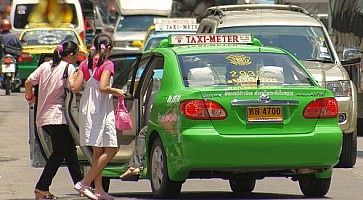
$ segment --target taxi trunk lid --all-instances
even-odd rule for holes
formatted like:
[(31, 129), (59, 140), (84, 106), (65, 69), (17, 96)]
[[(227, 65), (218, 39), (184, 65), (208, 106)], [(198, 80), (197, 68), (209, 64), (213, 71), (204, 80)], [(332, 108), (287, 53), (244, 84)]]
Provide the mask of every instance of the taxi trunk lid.
[(315, 129), (318, 119), (306, 119), (303, 115), (305, 107), (311, 102), (317, 99), (324, 97), (326, 92), (323, 88), (311, 87), (282, 87), (277, 89), (265, 88), (256, 86), (246, 89), (219, 90), (215, 88), (201, 91), (202, 98), (218, 102), (227, 111), (227, 117), (222, 120), (211, 120), (214, 127), (221, 135), (255, 135), (278, 134), (303, 134), (312, 132)]

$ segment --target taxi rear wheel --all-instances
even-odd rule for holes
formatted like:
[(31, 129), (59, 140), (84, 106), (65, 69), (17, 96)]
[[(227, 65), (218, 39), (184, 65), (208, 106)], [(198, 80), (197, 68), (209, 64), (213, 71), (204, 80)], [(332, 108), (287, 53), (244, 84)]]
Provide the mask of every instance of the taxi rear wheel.
[(255, 188), (256, 180), (254, 179), (230, 179), (229, 181), (230, 187), (234, 194), (241, 195), (247, 195), (251, 193), (254, 189)]
[(332, 178), (317, 178), (313, 175), (306, 175), (308, 176), (303, 176), (299, 178), (299, 185), (302, 192), (306, 197), (316, 197), (314, 198), (320, 197), (324, 197), (328, 192), (330, 187), (331, 179)]
[(337, 163), (336, 167), (341, 168), (351, 168), (355, 165), (356, 161), (357, 151), (357, 132), (352, 132), (354, 133), (343, 134), (343, 138), (342, 151), (339, 160), (338, 165)]
[(151, 159), (150, 163), (151, 167), (151, 183), (152, 191), (155, 197), (158, 198), (173, 198), (177, 197), (180, 193), (182, 184), (182, 182), (178, 182), (170, 180), (168, 173), (167, 167), (166, 154), (160, 138), (157, 138), (153, 143), (151, 153)]

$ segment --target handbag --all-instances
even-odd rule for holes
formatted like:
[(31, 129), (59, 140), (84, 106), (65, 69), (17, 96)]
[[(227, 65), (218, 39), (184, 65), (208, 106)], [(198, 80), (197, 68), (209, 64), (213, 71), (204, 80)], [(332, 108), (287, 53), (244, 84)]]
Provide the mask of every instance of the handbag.
[(132, 122), (131, 117), (124, 103), (124, 99), (121, 95), (120, 97), (119, 95), (117, 105), (115, 111), (115, 124), (117, 129), (122, 131), (132, 129)]

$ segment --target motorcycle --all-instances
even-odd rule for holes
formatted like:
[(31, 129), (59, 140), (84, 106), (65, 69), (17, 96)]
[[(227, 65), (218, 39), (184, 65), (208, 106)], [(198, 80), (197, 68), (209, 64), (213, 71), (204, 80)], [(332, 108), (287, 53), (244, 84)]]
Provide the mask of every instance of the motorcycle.
[(6, 95), (10, 95), (10, 92), (13, 91), (17, 90), (20, 86), (20, 81), (16, 76), (16, 60), (12, 55), (8, 54), (5, 54), (1, 60), (1, 69), (0, 73), (1, 77), (1, 84), (2, 86), (5, 90)]

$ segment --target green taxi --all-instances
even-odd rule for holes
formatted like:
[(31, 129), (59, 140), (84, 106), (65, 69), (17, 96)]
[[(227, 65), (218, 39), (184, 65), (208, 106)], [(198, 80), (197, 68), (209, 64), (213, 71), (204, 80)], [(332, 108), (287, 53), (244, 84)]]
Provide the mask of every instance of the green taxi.
[[(152, 192), (156, 198), (176, 198), (180, 193), (182, 185), (187, 179), (198, 178), (220, 178), (228, 180), (232, 192), (238, 195), (247, 195), (253, 191), (257, 180), (261, 180), (267, 177), (291, 177), (293, 181), (298, 181), (303, 194), (309, 197), (321, 197), (326, 195), (329, 189), (334, 165), (338, 162), (342, 143), (342, 134), (337, 122), (338, 105), (331, 91), (321, 87), (297, 59), (286, 51), (278, 48), (265, 46), (248, 34), (232, 34), (172, 35), (161, 41), (157, 48), (141, 53), (124, 52), (110, 56), (115, 65), (114, 87), (123, 87), (129, 94), (124, 101), (133, 120), (133, 129), (118, 133), (120, 149), (109, 165), (103, 171), (103, 181), (105, 189), (109, 187), (110, 179), (118, 178), (127, 168), (127, 164), (132, 155), (138, 133), (143, 126), (148, 126), (145, 142), (144, 166), (141, 178), (150, 179)], [(78, 122), (78, 105), (81, 94), (68, 93), (66, 100), (66, 117), (75, 141), (79, 143)], [(49, 155), (50, 145), (41, 129), (34, 129), (34, 122), (30, 122), (30, 135), (35, 141), (32, 145), (43, 152), (32, 151), (33, 166), (40, 167), (38, 156)], [(92, 158), (92, 150), (87, 147), (79, 147), (79, 158), (83, 166), (87, 166)], [(29, 116), (34, 116), (34, 111)]]
[(159, 91), (151, 92), (150, 105), (150, 116), (144, 120), (149, 124), (146, 142), (147, 176), (150, 180), (153, 192), (156, 197), (172, 197), (179, 194), (183, 182), (189, 178), (219, 178), (228, 179), (233, 192), (245, 194), (253, 191), (256, 180), (271, 176), (292, 177), (299, 182), (303, 194), (307, 196), (322, 197), (328, 192), (331, 180), (332, 168), (338, 161), (341, 149), (342, 137), (337, 121), (338, 105), (332, 93), (319, 85), (297, 59), (282, 49), (261, 46), (259, 42), (250, 35), (224, 34), (226, 35), (171, 35), (168, 41), (164, 41), (154, 50), (148, 53), (152, 56), (141, 77), (147, 83), (151, 83), (149, 87), (156, 83), (152, 77), (155, 69), (163, 69), (163, 75)]

